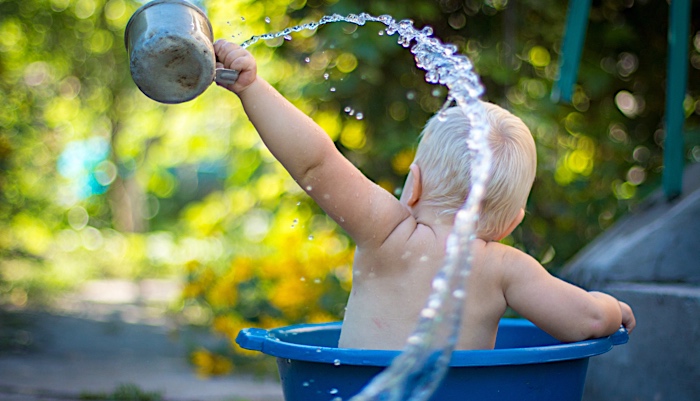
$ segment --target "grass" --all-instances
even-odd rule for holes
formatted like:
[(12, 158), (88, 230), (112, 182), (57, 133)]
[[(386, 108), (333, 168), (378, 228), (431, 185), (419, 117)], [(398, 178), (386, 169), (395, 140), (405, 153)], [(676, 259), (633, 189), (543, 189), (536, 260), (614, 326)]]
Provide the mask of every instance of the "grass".
[(142, 390), (137, 386), (133, 384), (120, 384), (112, 393), (100, 393), (84, 392), (80, 394), (80, 400), (97, 401), (162, 401), (164, 396), (159, 392), (151, 392)]

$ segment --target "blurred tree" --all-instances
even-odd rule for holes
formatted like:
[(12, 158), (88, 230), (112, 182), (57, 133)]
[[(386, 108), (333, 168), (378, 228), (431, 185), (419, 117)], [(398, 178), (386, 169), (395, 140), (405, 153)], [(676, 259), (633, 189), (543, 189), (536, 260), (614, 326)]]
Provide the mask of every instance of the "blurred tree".
[[(57, 267), (51, 260), (57, 250), (76, 247), (80, 237), (61, 230), (69, 226), (85, 228), (88, 213), (97, 216), (102, 214), (107, 205), (98, 199), (87, 199), (90, 195), (102, 193), (116, 176), (113, 163), (107, 158), (113, 129), (120, 113), (112, 105), (126, 82), (123, 55), (113, 50), (113, 43), (119, 43), (127, 11), (124, 2), (110, 2), (111, 7), (102, 14), (102, 4), (85, 1), (54, 1), (0, 1), (0, 91), (3, 101), (0, 111), (0, 138), (3, 168), (0, 178), (0, 232), (0, 249), (3, 276), (15, 284), (3, 285), (2, 293), (10, 295), (17, 304), (27, 300), (26, 289), (37, 289), (37, 296), (45, 290), (37, 281), (33, 271), (44, 271), (43, 280), (60, 286), (66, 283), (58, 279), (50, 266)], [(94, 227), (105, 227), (106, 223), (94, 218), (90, 230), (83, 231), (84, 243), (96, 240)], [(25, 282), (26, 288), (18, 287), (17, 282)], [(57, 167), (61, 151), (65, 156)]]

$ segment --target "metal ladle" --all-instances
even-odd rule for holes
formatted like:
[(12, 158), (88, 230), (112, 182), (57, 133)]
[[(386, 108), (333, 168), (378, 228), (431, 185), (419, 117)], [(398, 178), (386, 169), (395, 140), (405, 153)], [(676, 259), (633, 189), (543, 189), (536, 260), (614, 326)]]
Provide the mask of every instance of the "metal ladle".
[(145, 4), (135, 11), (128, 22), (125, 32), (125, 44), (130, 60), (130, 70), (132, 78), (141, 91), (150, 98), (158, 102), (171, 104), (189, 101), (200, 95), (214, 82), (224, 85), (234, 84), (238, 77), (238, 71), (223, 69), (217, 69), (213, 45), (212, 26), (204, 12), (192, 3), (184, 0), (155, 0)]

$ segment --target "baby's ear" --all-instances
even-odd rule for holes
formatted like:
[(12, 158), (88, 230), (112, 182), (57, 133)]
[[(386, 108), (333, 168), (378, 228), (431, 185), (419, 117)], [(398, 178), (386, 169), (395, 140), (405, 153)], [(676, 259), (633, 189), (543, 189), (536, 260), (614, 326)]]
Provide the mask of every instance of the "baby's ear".
[(420, 169), (417, 164), (411, 164), (410, 168), (410, 172), (412, 176), (411, 194), (406, 204), (410, 207), (415, 205), (420, 199), (422, 194), (422, 180)]

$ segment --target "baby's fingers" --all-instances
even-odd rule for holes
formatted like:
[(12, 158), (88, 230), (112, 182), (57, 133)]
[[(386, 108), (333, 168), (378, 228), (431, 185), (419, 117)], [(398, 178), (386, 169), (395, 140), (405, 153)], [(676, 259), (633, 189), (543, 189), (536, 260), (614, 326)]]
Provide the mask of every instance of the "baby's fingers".
[(238, 71), (239, 73), (238, 78), (234, 84), (230, 85), (220, 85), (239, 94), (255, 81), (257, 72), (257, 68), (255, 60), (247, 50), (236, 44), (223, 40), (218, 40), (213, 44), (217, 62), (217, 68), (223, 68)]
[(622, 323), (629, 333), (633, 331), (636, 326), (636, 319), (632, 310), (629, 305), (621, 301), (620, 304), (622, 315)]
[(228, 42), (224, 39), (220, 39), (216, 41), (213, 43), (214, 50), (217, 55), (221, 53), (224, 48), (228, 45), (232, 45), (232, 43)]
[(224, 40), (219, 40), (214, 43), (214, 49), (217, 61), (221, 62), (224, 66), (228, 67), (231, 62), (239, 55), (244, 51), (241, 47), (235, 44), (228, 42)]

